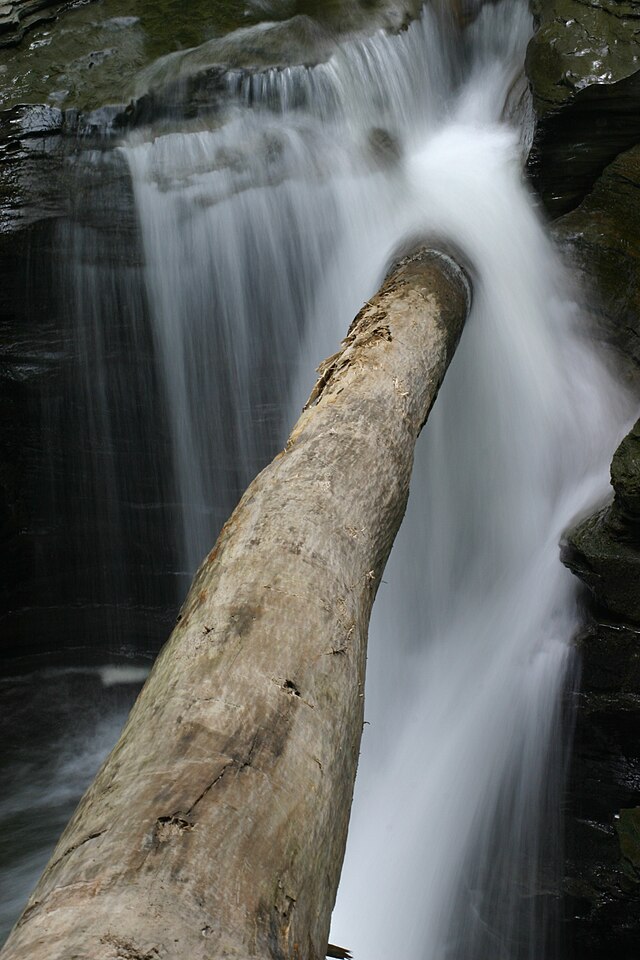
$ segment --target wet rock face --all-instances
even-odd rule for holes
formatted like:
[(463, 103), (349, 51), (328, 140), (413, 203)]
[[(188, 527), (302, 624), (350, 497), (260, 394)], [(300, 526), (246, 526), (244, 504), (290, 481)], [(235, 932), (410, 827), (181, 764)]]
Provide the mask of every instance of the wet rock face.
[[(565, 810), (566, 854), (564, 882), (566, 950), (577, 960), (635, 959), (640, 941), (640, 874), (638, 870), (638, 824), (640, 820), (640, 541), (638, 485), (640, 466), (638, 423), (616, 451), (612, 466), (613, 503), (578, 524), (567, 536), (562, 558), (589, 590), (589, 620), (579, 641), (583, 674), (577, 700), (576, 731)], [(554, 237), (582, 276), (591, 315), (589, 327), (618, 353), (621, 376), (638, 385), (640, 353), (640, 1), (629, 0), (531, 0), (538, 29), (528, 49), (527, 66), (538, 124), (529, 164), (530, 176), (554, 222)]]
[(531, 86), (538, 123), (529, 165), (533, 182), (551, 215), (557, 217), (578, 205), (605, 167), (619, 154), (640, 140), (640, 35), (637, 30), (640, 14), (640, 0), (532, 0), (532, 7), (539, 27), (528, 49), (526, 67)]
[[(25, 108), (0, 114), (0, 337), (0, 414), (2, 422), (2, 456), (0, 460), (0, 571), (2, 608), (16, 604), (31, 562), (33, 547), (26, 532), (36, 480), (34, 468), (40, 441), (41, 408), (40, 395), (44, 384), (48, 382), (62, 352), (59, 332), (53, 326), (51, 260), (53, 248), (51, 227), (57, 206), (55, 192), (50, 188), (60, 172), (60, 157), (57, 151), (57, 133), (61, 124), (61, 116), (43, 108), (32, 114)], [(55, 144), (49, 152), (43, 148), (51, 140)]]
[(622, 442), (614, 455), (611, 472), (615, 496), (613, 509), (620, 537), (624, 538), (629, 537), (636, 542), (640, 541), (640, 421), (638, 421), (632, 430)]
[(47, 20), (54, 18), (59, 11), (70, 4), (56, 0), (0, 0), (0, 47), (11, 46), (20, 42), (30, 28)]
[(640, 554), (635, 543), (619, 538), (612, 508), (608, 507), (585, 521), (571, 532), (569, 540), (570, 546), (566, 556), (566, 562), (608, 610), (615, 615), (629, 619), (636, 623), (640, 622)]
[(133, 92), (136, 99), (158, 90), (175, 88), (180, 82), (190, 81), (190, 96), (184, 99), (187, 103), (212, 72), (242, 71), (252, 73), (298, 65), (312, 66), (327, 60), (335, 49), (337, 36), (365, 31), (369, 33), (377, 29), (400, 30), (419, 14), (421, 3), (417, 0), (331, 0), (321, 3), (316, 0), (298, 0), (290, 3), (280, 4), (265, 3), (260, 7), (266, 21), (244, 27), (191, 48), (172, 52), (158, 59), (138, 74)]
[(591, 192), (576, 209), (554, 223), (554, 235), (582, 275), (584, 286), (591, 292), (590, 301), (595, 309), (593, 323), (605, 339), (636, 364), (640, 364), (640, 145), (620, 155), (606, 169)]
[(613, 615), (640, 630), (640, 420), (616, 450), (611, 467), (611, 480), (615, 495), (613, 503), (580, 523), (569, 532), (564, 553), (564, 561), (588, 587), (597, 603)]
[[(421, 0), (223, 0), (188, 0), (105, 0), (76, 4), (69, 2), (40, 4), (38, 16), (18, 18), (17, 12), (29, 8), (28, 0), (8, 4), (0, 0), (0, 47), (5, 44), (0, 65), (0, 109), (23, 104), (44, 103), (67, 110), (92, 111), (107, 104), (126, 103), (147, 87), (137, 76), (168, 57), (167, 72), (184, 65), (183, 75), (189, 77), (208, 68), (219, 70), (232, 65), (242, 68), (316, 62), (332, 53), (338, 34), (381, 29), (399, 30), (420, 12)], [(2, 9), (14, 13), (2, 19)], [(183, 99), (196, 91), (194, 83)]]
[(580, 640), (583, 672), (578, 702), (577, 729), (569, 786), (566, 823), (567, 857), (565, 880), (568, 937), (576, 957), (592, 960), (613, 956), (626, 960), (636, 956), (640, 933), (640, 468), (640, 420), (614, 453), (611, 474), (614, 496), (613, 503), (569, 532), (563, 560), (584, 582), (593, 596), (593, 617)]
[[(150, 478), (164, 477), (162, 436), (156, 446), (161, 452), (154, 461), (144, 437), (136, 436), (126, 417), (106, 439), (104, 429), (88, 429), (90, 399), (99, 373), (80, 364), (83, 341), (92, 336), (88, 321), (97, 305), (89, 280), (96, 271), (106, 277), (102, 289), (109, 302), (109, 348), (114, 359), (125, 357), (117, 368), (136, 385), (130, 401), (134, 408), (144, 391), (153, 396), (152, 363), (142, 341), (132, 346), (133, 333), (127, 311), (132, 298), (139, 297), (139, 314), (144, 314), (135, 220), (129, 182), (122, 164), (95, 163), (95, 183), (75, 170), (75, 153), (91, 142), (75, 140), (78, 118), (43, 105), (14, 108), (0, 115), (0, 463), (0, 645), (2, 654), (18, 659), (62, 654), (64, 648), (86, 647), (84, 656), (97, 658), (120, 649), (122, 636), (135, 638), (141, 650), (156, 649), (166, 634), (177, 599), (174, 552), (164, 536), (166, 517), (159, 517), (152, 536), (140, 536), (142, 504), (172, 500), (165, 492), (162, 498)], [(140, 454), (129, 470), (127, 492), (114, 491), (103, 450), (107, 443), (115, 462), (133, 444)], [(115, 493), (130, 512), (123, 520), (134, 532), (125, 549), (115, 527), (111, 503)], [(86, 295), (87, 327), (77, 326), (74, 300)], [(146, 610), (131, 601), (127, 584), (134, 583), (146, 600)], [(137, 358), (135, 372), (125, 362), (130, 355)], [(124, 388), (113, 376), (112, 390)]]
[(640, 878), (635, 830), (640, 812), (640, 710), (640, 661), (638, 655), (638, 634), (615, 623), (592, 624), (581, 640), (583, 667), (583, 685), (578, 701), (578, 720), (573, 760), (567, 794), (566, 839), (566, 859), (564, 883), (566, 939), (576, 960), (597, 960), (612, 957), (628, 960), (636, 957), (640, 925)]
[(640, 419), (617, 449), (611, 465), (611, 481), (614, 491), (613, 503), (580, 523), (568, 533), (563, 558), (565, 562), (588, 587), (597, 603), (611, 614), (640, 629)]
[[(421, 9), (419, 0), (335, 0), (326, 4), (309, 0), (231, 0), (222, 4), (193, 0), (184, 14), (180, 0), (106, 0), (94, 5), (51, 4), (46, 9), (55, 22), (44, 24), (26, 17), (38, 4), (0, 2), (0, 30), (7, 44), (0, 72), (0, 565), (0, 646), (10, 657), (27, 658), (66, 648), (83, 647), (83, 659), (119, 647), (126, 636), (138, 650), (158, 650), (184, 589), (174, 534), (179, 525), (167, 417), (154, 367), (140, 245), (128, 171), (110, 149), (110, 134), (172, 113), (189, 117), (217, 110), (226, 87), (225, 63), (279, 62), (283, 49), (314, 57), (335, 46), (337, 34), (357, 29), (400, 28)], [(162, 77), (151, 95), (126, 107), (125, 84), (148, 63), (179, 48), (188, 48), (196, 66), (192, 79), (180, 76), (174, 92)], [(96, 407), (97, 383), (107, 395), (129, 398), (114, 418)], [(235, 487), (215, 517), (221, 524), (235, 503)], [(100, 313), (110, 321), (100, 341), (91, 318)], [(138, 410), (146, 403), (157, 415), (143, 424)], [(92, 352), (110, 357), (106, 370), (91, 360)], [(83, 150), (94, 150), (95, 163), (77, 162)], [(266, 19), (277, 21), (267, 30), (257, 26)], [(97, 56), (113, 47), (113, 58)]]

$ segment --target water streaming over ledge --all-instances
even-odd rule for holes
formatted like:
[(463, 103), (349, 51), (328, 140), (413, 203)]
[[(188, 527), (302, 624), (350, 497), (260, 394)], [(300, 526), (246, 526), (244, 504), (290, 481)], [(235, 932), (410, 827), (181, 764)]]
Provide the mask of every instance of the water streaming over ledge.
[[(551, 940), (545, 920), (556, 893), (558, 802), (563, 764), (562, 698), (571, 670), (570, 639), (577, 625), (573, 582), (558, 561), (558, 540), (570, 520), (606, 490), (607, 463), (624, 419), (623, 404), (580, 330), (580, 313), (520, 174), (527, 107), (518, 82), (532, 23), (525, 0), (488, 5), (463, 33), (434, 5), (405, 32), (345, 43), (326, 64), (228, 78), (228, 107), (222, 119), (132, 135), (113, 156), (130, 169), (141, 247), (141, 280), (127, 301), (131, 345), (144, 344), (153, 391), (136, 390), (136, 437), (151, 437), (159, 417), (166, 450), (158, 460), (169, 478), (152, 494), (172, 501), (162, 515), (182, 590), (241, 490), (282, 441), (312, 383), (314, 365), (333, 351), (364, 300), (376, 289), (394, 252), (411, 237), (445, 238), (473, 264), (474, 306), (459, 348), (418, 449), (408, 513), (379, 592), (372, 622), (367, 687), (367, 718), (348, 849), (332, 935), (368, 960), (398, 953), (425, 960), (538, 957)], [(104, 345), (106, 358), (91, 357), (101, 388), (88, 398), (91, 420), (106, 436), (120, 415), (107, 346), (112, 273), (87, 272), (80, 254), (72, 273), (78, 301), (92, 304), (82, 343)], [(116, 554), (127, 524), (107, 516)]]
[[(224, 364), (240, 397), (249, 398), (262, 352), (277, 353), (294, 379), (293, 410), (298, 409), (318, 358), (332, 352), (363, 300), (375, 289), (392, 254), (407, 237), (432, 236), (450, 241), (473, 265), (475, 307), (419, 450), (409, 511), (376, 604), (371, 633), (366, 729), (347, 857), (334, 920), (334, 938), (371, 960), (401, 951), (415, 958), (537, 957), (552, 946), (560, 829), (558, 814), (564, 753), (562, 702), (571, 663), (570, 639), (577, 625), (572, 578), (558, 563), (558, 542), (568, 522), (605, 489), (607, 460), (621, 415), (607, 375), (580, 336), (578, 311), (520, 174), (527, 101), (518, 102), (518, 80), (531, 27), (525, 2), (488, 6), (464, 34), (431, 7), (404, 33), (345, 44), (325, 65), (228, 78), (229, 89), (241, 103), (221, 128), (131, 142), (124, 148), (131, 167), (147, 261), (149, 293), (170, 408), (184, 517), (185, 565), (191, 570), (212, 539), (203, 521), (210, 489), (211, 456), (230, 456), (219, 426), (197, 412), (221, 410), (224, 399), (192, 385), (211, 355), (201, 347), (211, 336), (224, 337)], [(237, 454), (251, 460), (242, 404), (234, 401)]]

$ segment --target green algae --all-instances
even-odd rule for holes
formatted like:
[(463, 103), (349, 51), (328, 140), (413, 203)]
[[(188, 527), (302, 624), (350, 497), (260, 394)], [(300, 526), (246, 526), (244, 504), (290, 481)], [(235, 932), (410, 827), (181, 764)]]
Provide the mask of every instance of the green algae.
[(89, 110), (105, 104), (126, 102), (133, 90), (133, 79), (138, 71), (165, 54), (197, 45), (261, 20), (266, 10), (239, 0), (191, 0), (187, 3), (176, 0), (94, 0), (63, 12), (58, 18), (30, 31), (18, 47), (4, 49), (0, 66), (0, 110), (21, 103), (46, 103), (56, 106)]
[[(162, 83), (164, 66), (169, 78), (183, 70), (189, 74), (215, 63), (252, 68), (316, 62), (327, 57), (337, 35), (366, 28), (399, 29), (420, 12), (420, 0), (228, 0), (82, 0), (53, 19), (31, 30), (18, 46), (4, 50), (0, 67), (0, 110), (19, 104), (41, 103), (87, 111), (103, 105), (128, 102), (141, 88), (146, 89), (147, 70), (159, 60), (161, 64), (148, 74)], [(273, 24), (272, 29), (241, 29), (256, 28), (261, 24)]]
[(610, 84), (629, 77), (640, 69), (640, 0), (621, 2), (614, 0), (600, 0), (594, 3), (587, 0), (533, 0), (532, 4), (539, 28), (529, 48), (527, 59), (527, 72), (531, 82), (538, 117), (555, 110), (584, 88), (597, 84)]

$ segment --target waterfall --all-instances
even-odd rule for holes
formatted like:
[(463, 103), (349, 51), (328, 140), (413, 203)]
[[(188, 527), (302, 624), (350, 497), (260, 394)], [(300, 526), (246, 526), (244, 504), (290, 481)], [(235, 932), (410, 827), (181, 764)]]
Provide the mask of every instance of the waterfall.
[[(418, 448), (408, 512), (376, 601), (371, 627), (363, 745), (345, 866), (334, 917), (333, 938), (370, 960), (398, 952), (423, 960), (538, 957), (552, 939), (545, 919), (557, 897), (558, 813), (567, 726), (563, 698), (573, 676), (572, 638), (578, 624), (574, 583), (559, 561), (558, 542), (570, 521), (606, 491), (608, 461), (625, 418), (625, 403), (589, 344), (577, 297), (547, 236), (522, 174), (523, 147), (530, 135), (520, 76), (532, 23), (526, 0), (488, 4), (464, 30), (432, 4), (406, 31), (345, 41), (325, 64), (229, 76), (222, 114), (132, 132), (111, 157), (130, 172), (141, 262), (129, 314), (131, 347), (143, 342), (153, 365), (152, 394), (138, 404), (135, 436), (163, 435), (165, 455), (146, 459), (168, 471), (167, 489), (153, 481), (154, 496), (170, 498), (175, 573), (183, 591), (242, 489), (281, 444), (313, 381), (314, 366), (335, 349), (364, 300), (374, 292), (395, 253), (416, 236), (445, 241), (464, 256), (473, 274), (474, 302), (464, 335)], [(91, 418), (107, 433), (119, 414), (105, 373)], [(109, 296), (93, 297), (89, 345), (107, 343)]]
[(578, 627), (574, 581), (558, 560), (558, 543), (569, 522), (607, 489), (607, 455), (622, 412), (610, 379), (585, 342), (578, 309), (520, 177), (514, 133), (489, 122), (477, 127), (478, 103), (471, 116), (462, 102), (460, 113), (411, 159), (408, 169), (415, 213), (428, 215), (438, 234), (453, 237), (475, 264), (474, 308), (419, 448), (408, 511), (375, 608), (370, 641), (366, 728), (348, 850), (335, 919), (335, 939), (352, 943), (360, 955), (383, 958), (398, 944), (412, 957), (538, 957), (553, 945), (553, 911), (557, 908), (560, 843), (559, 805), (564, 761), (563, 696), (573, 679), (571, 639)]
[(563, 760), (563, 696), (572, 673), (571, 638), (577, 627), (574, 583), (558, 560), (558, 541), (571, 519), (606, 490), (606, 463), (623, 414), (608, 375), (590, 352), (575, 299), (521, 177), (523, 131), (514, 97), (531, 25), (526, 3), (487, 6), (464, 35), (431, 7), (403, 34), (345, 43), (325, 65), (227, 78), (233, 104), (222, 127), (147, 138), (142, 133), (123, 148), (130, 166), (139, 211), (154, 324), (171, 414), (184, 520), (185, 565), (191, 570), (213, 537), (204, 520), (217, 456), (227, 465), (232, 452), (222, 433), (235, 430), (237, 455), (248, 479), (257, 433), (245, 434), (256, 371), (269, 362), (282, 372), (281, 403), (292, 380), (290, 422), (309, 388), (313, 364), (332, 351), (362, 302), (375, 289), (392, 254), (408, 236), (442, 237), (464, 253), (474, 272), (474, 308), (419, 449), (408, 514), (376, 603), (371, 632), (365, 735), (346, 862), (334, 918), (334, 938), (372, 960), (398, 950), (430, 960), (450, 957), (538, 957), (552, 937), (549, 916), (557, 899), (558, 812)]

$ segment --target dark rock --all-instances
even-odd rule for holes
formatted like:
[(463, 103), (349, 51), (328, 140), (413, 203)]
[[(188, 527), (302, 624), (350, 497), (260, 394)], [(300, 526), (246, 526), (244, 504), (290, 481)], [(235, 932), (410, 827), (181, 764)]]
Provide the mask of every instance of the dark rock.
[(638, 544), (640, 540), (640, 419), (619, 446), (614, 456), (611, 467), (611, 480), (615, 493), (613, 509), (616, 515), (616, 522), (621, 537), (628, 537)]
[(599, 960), (611, 956), (628, 960), (635, 956), (640, 935), (640, 851), (638, 832), (640, 824), (640, 537), (638, 533), (640, 458), (640, 420), (617, 448), (610, 471), (615, 495), (613, 503), (569, 532), (562, 559), (588, 586), (595, 600), (594, 615), (578, 642), (582, 658), (582, 687), (578, 697), (576, 736), (570, 774), (565, 822), (567, 845), (565, 880), (567, 938), (579, 960)]
[[(128, 312), (134, 297), (138, 298), (137, 314), (145, 315), (137, 229), (126, 163), (89, 135), (111, 119), (110, 111), (91, 118), (45, 106), (22, 105), (2, 113), (0, 128), (0, 357), (0, 419), (2, 423), (0, 466), (0, 619), (3, 655), (21, 660), (33, 655), (61, 655), (61, 650), (86, 646), (90, 637), (100, 650), (117, 653), (123, 642), (135, 637), (143, 650), (156, 650), (167, 631), (178, 599), (175, 554), (165, 535), (168, 523), (163, 515), (155, 525), (144, 520), (162, 498), (153, 479), (164, 472), (157, 462), (149, 463), (149, 445), (124, 421), (109, 439), (87, 428), (94, 370), (80, 371), (80, 355), (94, 307), (87, 277), (104, 276), (103, 294), (109, 301), (111, 352), (123, 357), (121, 375), (153, 397), (152, 364), (143, 340), (130, 341), (141, 333), (131, 329)], [(130, 444), (139, 454), (127, 457), (131, 480), (120, 494), (133, 535), (124, 546), (114, 526), (111, 504), (115, 491), (105, 466), (107, 443), (117, 458)], [(96, 145), (92, 164), (76, 164), (77, 151)], [(83, 328), (77, 327), (75, 299), (86, 293)], [(135, 581), (144, 600), (136, 606), (129, 594)], [(128, 393), (133, 407), (141, 401), (135, 390)]]
[(376, 127), (371, 129), (369, 133), (368, 142), (371, 155), (375, 165), (384, 168), (390, 168), (396, 166), (401, 158), (401, 147), (397, 139), (385, 129)]
[(564, 884), (565, 902), (565, 937), (576, 960), (603, 960), (612, 956), (626, 960), (636, 957), (640, 926), (640, 875), (636, 871), (637, 843), (636, 830), (640, 808), (640, 632), (611, 621), (598, 623), (592, 620), (579, 641), (583, 664), (582, 691), (578, 696), (576, 737), (565, 804), (566, 855)]
[(39, 24), (56, 17), (59, 12), (70, 5), (69, 0), (62, 2), (58, 0), (0, 0), (0, 48), (14, 45), (20, 42), (29, 30)]
[(612, 523), (612, 510), (608, 507), (584, 521), (569, 533), (567, 546), (563, 555), (564, 562), (590, 589), (599, 603), (613, 614), (630, 620), (634, 623), (640, 623), (640, 552), (637, 545), (630, 545), (619, 538), (616, 528)]
[(0, 235), (25, 229), (31, 224), (59, 215), (61, 211), (60, 192), (62, 179), (63, 148), (60, 135), (65, 124), (62, 111), (42, 105), (20, 105), (6, 111), (0, 111)]
[(640, 41), (637, 29), (640, 16), (640, 0), (532, 0), (538, 28), (529, 46), (526, 67), (531, 86), (537, 125), (529, 166), (533, 182), (552, 216), (557, 217), (578, 205), (606, 166), (621, 152), (628, 149), (640, 140)]
[(615, 159), (606, 169), (592, 190), (577, 208), (555, 222), (553, 233), (581, 275), (585, 289), (589, 290), (593, 311), (592, 326), (605, 339), (636, 364), (640, 364), (640, 146), (636, 146)]
[[(19, 14), (46, 0), (22, 0), (11, 3), (0, 0), (0, 46), (3, 9), (5, 13), (5, 39), (13, 45), (4, 52), (0, 73), (0, 109), (23, 103), (46, 103), (86, 113), (112, 103), (126, 103), (149, 88), (147, 83), (135, 81), (157, 62), (169, 72), (184, 59), (185, 69), (161, 80), (161, 84), (229, 66), (243, 69), (315, 62), (334, 51), (337, 36), (380, 29), (399, 30), (420, 12), (420, 0), (260, 0), (227, 0), (223, 3), (197, 0), (182, 5), (176, 0), (103, 0), (99, 3), (48, 2), (32, 22), (28, 42), (20, 43), (27, 20), (20, 20), (20, 31), (10, 26)], [(44, 16), (59, 22), (38, 25)]]
[(136, 82), (135, 99), (164, 88), (178, 89), (180, 83), (191, 80), (191, 93), (197, 85), (197, 78), (218, 72), (238, 72), (251, 74), (294, 66), (311, 66), (326, 61), (335, 50), (337, 38), (341, 35), (363, 31), (370, 33), (376, 29), (400, 30), (419, 14), (421, 4), (415, 0), (397, 0), (393, 2), (374, 0), (364, 5), (356, 0), (337, 0), (322, 4), (299, 0), (288, 19), (239, 29), (190, 49), (177, 51), (160, 58), (139, 73)]
[[(637, 424), (617, 449), (611, 468), (614, 502), (577, 526), (569, 535), (562, 557), (591, 590), (593, 618), (579, 641), (582, 660), (582, 688), (578, 697), (575, 741), (565, 808), (566, 853), (564, 878), (566, 943), (575, 960), (635, 959), (640, 938), (640, 886), (636, 860), (636, 831), (640, 801), (640, 555), (638, 484), (640, 455)], [(579, 87), (579, 83), (555, 85), (550, 102), (536, 101), (541, 121), (535, 145), (536, 181), (552, 214), (580, 204), (554, 224), (554, 235), (580, 272), (592, 306), (591, 328), (630, 361), (626, 373), (636, 383), (640, 358), (640, 172), (638, 77), (636, 72), (612, 85)], [(601, 164), (626, 146), (632, 147), (614, 159), (591, 188), (592, 179)], [(549, 50), (549, 61), (558, 56), (551, 77), (558, 78), (560, 55)], [(637, 24), (624, 25), (635, 45)]]
[(623, 861), (623, 867), (630, 880), (636, 883), (640, 883), (640, 806), (629, 809), (621, 809), (616, 826)]
[(615, 496), (613, 504), (584, 520), (568, 532), (563, 554), (563, 561), (589, 588), (598, 604), (615, 616), (635, 624), (640, 624), (640, 543), (637, 513), (638, 501), (638, 478), (640, 474), (640, 420), (618, 448), (613, 460), (611, 473)]

